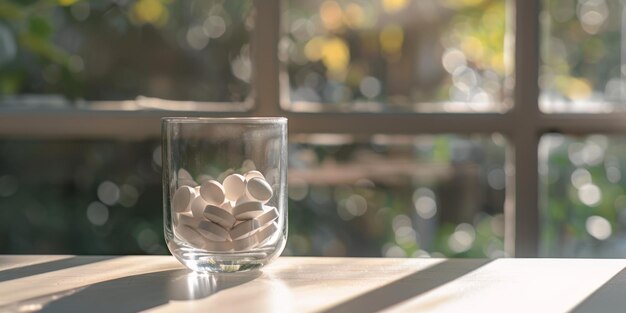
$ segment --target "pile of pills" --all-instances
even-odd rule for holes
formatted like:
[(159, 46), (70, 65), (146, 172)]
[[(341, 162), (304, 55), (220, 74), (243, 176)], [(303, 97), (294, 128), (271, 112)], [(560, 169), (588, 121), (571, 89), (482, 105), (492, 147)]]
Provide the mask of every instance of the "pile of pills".
[(243, 174), (231, 174), (224, 178), (223, 183), (209, 178), (204, 180), (199, 186), (186, 171), (180, 170), (178, 177), (183, 185), (176, 190), (171, 200), (175, 234), (193, 246), (205, 250), (222, 252), (247, 250), (262, 245), (272, 237), (278, 230), (277, 219), (279, 215), (277, 208), (266, 204), (273, 197), (273, 190), (260, 171), (251, 170)]

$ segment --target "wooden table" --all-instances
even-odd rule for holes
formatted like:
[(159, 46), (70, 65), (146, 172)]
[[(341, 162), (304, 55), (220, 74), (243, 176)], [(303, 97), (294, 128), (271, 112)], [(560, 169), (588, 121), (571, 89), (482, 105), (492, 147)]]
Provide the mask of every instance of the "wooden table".
[(261, 271), (234, 274), (202, 275), (188, 272), (171, 256), (127, 256), (105, 257), (49, 256), (0, 256), (0, 312), (133, 312), (137, 311), (172, 312), (198, 311), (203, 312), (373, 312), (377, 311), (436, 312), (626, 312), (626, 260), (594, 259), (500, 259), (494, 260), (434, 259), (332, 258), (307, 258), (283, 257)]

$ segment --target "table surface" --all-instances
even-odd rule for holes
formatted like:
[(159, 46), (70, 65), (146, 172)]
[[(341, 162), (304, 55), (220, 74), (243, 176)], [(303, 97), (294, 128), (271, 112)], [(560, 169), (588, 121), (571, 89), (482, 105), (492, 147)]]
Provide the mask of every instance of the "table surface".
[(282, 257), (260, 271), (233, 274), (205, 275), (192, 273), (185, 269), (172, 256), (78, 256), (42, 255), (36, 256), (6, 255), (0, 257), (0, 312), (134, 312), (138, 311), (169, 312), (201, 311), (206, 312), (373, 312), (381, 311), (424, 312), (626, 312), (626, 260), (610, 259), (500, 259), (494, 260), (438, 259), (338, 258)]

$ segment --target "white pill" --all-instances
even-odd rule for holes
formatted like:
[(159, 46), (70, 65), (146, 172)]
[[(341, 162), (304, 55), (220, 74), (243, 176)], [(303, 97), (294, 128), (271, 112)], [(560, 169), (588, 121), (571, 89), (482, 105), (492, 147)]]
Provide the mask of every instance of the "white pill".
[(197, 226), (195, 230), (207, 239), (215, 241), (225, 241), (229, 239), (229, 232), (218, 224), (208, 221), (199, 221)]
[(235, 201), (234, 202), (234, 206), (237, 206), (246, 202), (252, 202), (250, 201), (259, 202), (256, 200), (251, 198), (246, 194), (248, 193), (243, 193), (245, 194), (241, 196)]
[(226, 229), (231, 229), (236, 221), (235, 217), (229, 212), (217, 206), (216, 206), (210, 204), (205, 207), (204, 212), (204, 217), (211, 221), (220, 225)]
[(251, 249), (252, 248), (258, 243), (257, 238), (254, 236), (249, 236), (251, 237), (247, 237), (232, 241), (233, 249), (238, 251)]
[(241, 168), (242, 171), (248, 171), (253, 170), (257, 167), (256, 166), (252, 160), (248, 159), (247, 159), (243, 161)]
[(223, 203), (225, 198), (225, 191), (223, 186), (218, 182), (214, 180), (210, 180), (203, 183), (200, 188), (200, 194), (202, 197), (208, 204), (219, 205)]
[(246, 181), (248, 181), (253, 178), (257, 177), (262, 179), (265, 180), (265, 178), (262, 173), (256, 170), (251, 170), (253, 171), (248, 171), (244, 176)]
[(182, 212), (189, 211), (192, 201), (196, 195), (194, 188), (186, 186), (181, 186), (183, 187), (178, 188), (174, 194), (172, 198), (172, 206), (175, 212)]
[(218, 176), (216, 180), (223, 182), (225, 178), (229, 176), (230, 175), (235, 173), (234, 169), (230, 168), (220, 174)]
[(265, 203), (271, 198), (273, 194), (272, 188), (263, 178), (255, 177), (246, 182), (246, 187), (247, 195), (252, 198)]
[(271, 223), (265, 227), (256, 230), (252, 235), (235, 240), (232, 241), (233, 248), (238, 251), (251, 249), (265, 242), (269, 239), (275, 234), (278, 229), (277, 223)]
[(184, 168), (180, 168), (177, 173), (177, 177), (178, 185), (181, 186), (189, 186), (194, 187), (198, 185), (194, 180), (190, 173), (186, 170)]
[(278, 229), (278, 225), (274, 222), (273, 222), (268, 225), (258, 230), (253, 237), (254, 237), (258, 245), (262, 244), (269, 239), (275, 234)]
[(235, 225), (230, 231), (230, 238), (233, 240), (241, 239), (242, 238), (251, 236), (254, 232), (254, 231), (260, 227), (260, 226), (257, 221), (253, 220), (248, 220), (243, 222), (242, 222)]
[(264, 210), (265, 211), (253, 219), (256, 220), (258, 224), (262, 226), (265, 225), (270, 222), (275, 220), (279, 215), (277, 210), (275, 207), (267, 206), (263, 206)]
[(232, 209), (232, 213), (236, 219), (240, 220), (244, 220), (251, 219), (263, 213), (263, 205), (261, 202), (253, 201), (247, 201), (249, 202), (244, 202), (237, 205)]
[(183, 224), (191, 227), (194, 228), (198, 225), (199, 220), (195, 218), (194, 217), (191, 213), (187, 212), (185, 213), (181, 213), (177, 214), (177, 218), (178, 224)]
[(201, 220), (195, 217), (189, 213), (179, 213), (178, 216), (179, 226), (187, 226), (191, 228), (196, 232), (206, 239), (217, 241), (224, 241), (229, 239), (229, 235), (228, 231), (219, 225), (205, 220)]
[(180, 179), (178, 181), (178, 186), (187, 186), (194, 187), (198, 185), (194, 180)]
[(200, 248), (204, 245), (205, 241), (202, 235), (201, 235), (191, 227), (183, 224), (177, 226), (174, 230), (176, 234), (179, 238), (195, 247)]
[(232, 174), (225, 178), (223, 182), (223, 186), (225, 190), (225, 195), (228, 200), (234, 201), (238, 199), (238, 198), (245, 193), (245, 179), (242, 175), (238, 174)]
[(230, 231), (230, 238), (234, 240), (250, 236), (258, 229), (264, 227), (270, 222), (274, 220), (278, 217), (278, 211), (273, 207), (267, 207), (268, 209), (260, 215), (250, 220), (245, 221), (237, 223)]
[(193, 178), (191, 174), (185, 169), (184, 168), (180, 168), (177, 173), (178, 180), (179, 179), (188, 179), (193, 180)]
[(232, 210), (234, 206), (232, 201), (225, 200), (220, 206), (222, 209), (232, 214)]
[(200, 196), (196, 196), (191, 205), (191, 212), (195, 218), (199, 220), (203, 220), (204, 218), (204, 211), (205, 207), (209, 204)]

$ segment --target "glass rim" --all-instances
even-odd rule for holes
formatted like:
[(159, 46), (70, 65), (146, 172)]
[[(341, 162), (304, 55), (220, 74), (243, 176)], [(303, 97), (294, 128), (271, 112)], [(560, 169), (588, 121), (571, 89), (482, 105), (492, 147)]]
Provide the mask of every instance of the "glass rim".
[(239, 123), (244, 124), (287, 124), (287, 117), (162, 117), (161, 119), (162, 123), (174, 124), (178, 123), (182, 124), (189, 123), (202, 123), (213, 124), (222, 123), (235, 124)]

